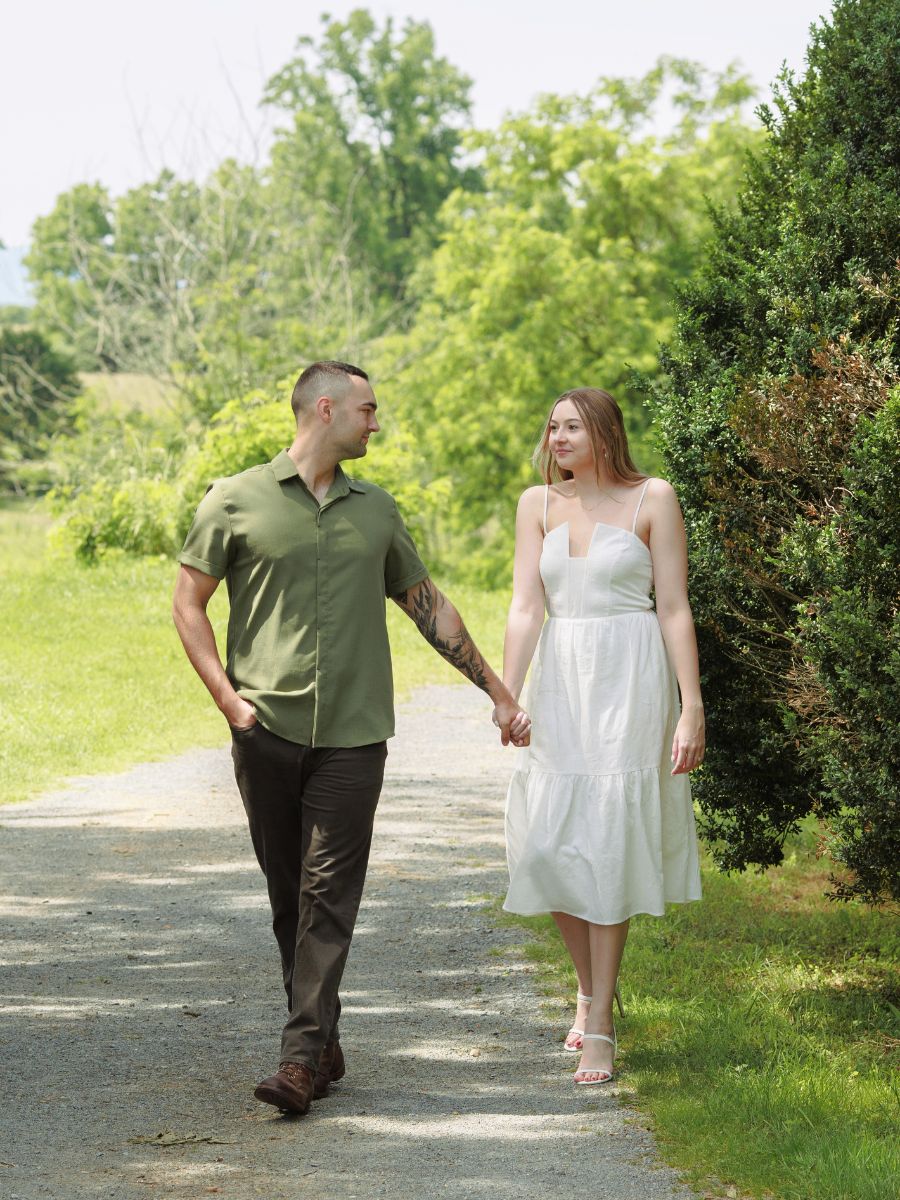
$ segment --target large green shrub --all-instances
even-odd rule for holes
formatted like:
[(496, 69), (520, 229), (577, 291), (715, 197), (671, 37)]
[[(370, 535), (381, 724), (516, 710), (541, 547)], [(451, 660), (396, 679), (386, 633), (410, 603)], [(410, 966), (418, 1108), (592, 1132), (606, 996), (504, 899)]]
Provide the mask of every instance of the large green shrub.
[(177, 498), (172, 483), (161, 479), (132, 478), (114, 482), (98, 479), (67, 506), (62, 521), (52, 530), (52, 542), (73, 551), (78, 559), (90, 564), (115, 553), (171, 555), (174, 549), (177, 508)]
[(897, 621), (898, 475), (895, 386), (898, 320), (894, 265), (900, 246), (900, 0), (837, 0), (831, 20), (814, 29), (804, 78), (783, 77), (773, 110), (761, 110), (771, 141), (750, 166), (736, 214), (720, 214), (704, 267), (678, 300), (676, 335), (664, 358), (672, 385), (656, 400), (662, 447), (690, 529), (693, 604), (699, 628), (710, 750), (696, 789), (703, 811), (703, 828), (725, 868), (780, 862), (784, 840), (805, 813), (820, 814), (833, 858), (851, 869), (837, 880), (838, 893), (872, 899), (900, 895), (898, 842), (898, 636)]
[(177, 474), (184, 457), (188, 434), (181, 413), (164, 409), (146, 414), (129, 398), (112, 405), (95, 389), (90, 388), (74, 402), (68, 427), (47, 441), (45, 457), (32, 465), (30, 477), (38, 490), (47, 490), (47, 506), (59, 519), (53, 531), (53, 542), (90, 564), (113, 551), (143, 554), (171, 553), (175, 543), (177, 507)]

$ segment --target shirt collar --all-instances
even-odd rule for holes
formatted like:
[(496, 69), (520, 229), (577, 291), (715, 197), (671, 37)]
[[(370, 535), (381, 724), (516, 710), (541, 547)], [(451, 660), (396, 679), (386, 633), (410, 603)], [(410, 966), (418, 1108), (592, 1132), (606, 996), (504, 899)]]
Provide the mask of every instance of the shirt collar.
[[(327, 494), (328, 499), (346, 496), (350, 490), (362, 494), (366, 491), (364, 486), (344, 473), (342, 467), (338, 464), (335, 468), (335, 478)], [(285, 448), (270, 462), (276, 481), (280, 483), (295, 476), (301, 482), (296, 465)]]

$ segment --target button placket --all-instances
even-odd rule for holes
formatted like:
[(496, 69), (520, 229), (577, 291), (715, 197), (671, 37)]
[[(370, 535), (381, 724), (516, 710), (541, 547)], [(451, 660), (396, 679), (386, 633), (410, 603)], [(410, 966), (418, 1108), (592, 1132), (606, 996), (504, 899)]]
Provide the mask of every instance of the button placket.
[[(321, 725), (323, 703), (322, 676), (320, 668), (323, 637), (327, 645), (327, 624), (329, 617), (327, 598), (328, 575), (327, 568), (328, 530), (327, 523), (323, 519), (328, 510), (344, 497), (339, 495), (326, 500), (318, 506), (316, 514), (316, 654), (314, 711), (311, 747), (319, 745), (319, 729)], [(329, 714), (327, 704), (324, 704), (324, 715), (326, 727)]]
[(316, 638), (315, 681), (313, 705), (313, 721), (310, 741), (311, 747), (316, 747), (319, 721), (320, 695), (320, 658), (322, 634), (322, 610), (321, 593), (322, 571), (322, 527), (321, 522), (323, 510), (322, 505), (318, 505), (316, 512), (316, 554), (315, 587), (316, 608), (315, 619)]

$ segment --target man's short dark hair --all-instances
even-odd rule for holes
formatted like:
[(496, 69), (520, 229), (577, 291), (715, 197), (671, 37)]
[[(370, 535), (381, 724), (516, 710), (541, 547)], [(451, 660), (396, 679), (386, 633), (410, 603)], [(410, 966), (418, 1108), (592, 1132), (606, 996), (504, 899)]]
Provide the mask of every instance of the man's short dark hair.
[(354, 375), (368, 381), (368, 375), (364, 370), (349, 363), (331, 360), (321, 360), (313, 363), (304, 370), (298, 379), (292, 392), (291, 405), (295, 415), (298, 420), (302, 410), (328, 391), (338, 377), (347, 378)]

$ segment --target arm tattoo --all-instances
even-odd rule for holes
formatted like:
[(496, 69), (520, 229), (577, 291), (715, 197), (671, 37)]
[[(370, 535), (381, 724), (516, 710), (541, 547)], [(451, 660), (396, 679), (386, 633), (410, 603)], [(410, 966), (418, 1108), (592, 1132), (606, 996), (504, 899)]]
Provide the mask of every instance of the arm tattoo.
[(403, 592), (393, 598), (411, 618), (423, 636), (446, 660), (480, 688), (487, 692), (488, 685), (485, 673), (485, 663), (460, 617), (458, 628), (454, 633), (441, 635), (438, 631), (438, 612), (448, 604), (445, 598), (429, 579), (425, 579), (417, 588), (412, 596), (407, 592)]

